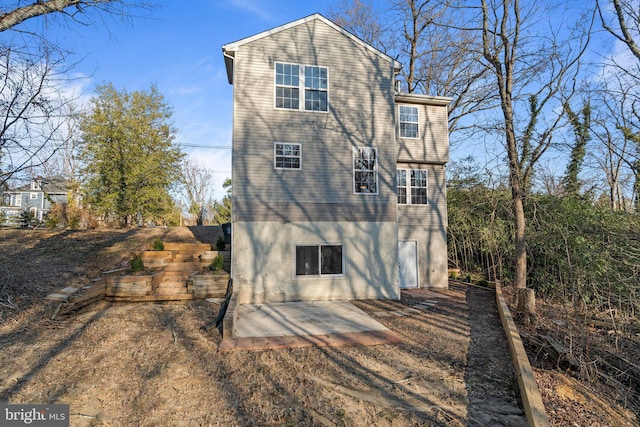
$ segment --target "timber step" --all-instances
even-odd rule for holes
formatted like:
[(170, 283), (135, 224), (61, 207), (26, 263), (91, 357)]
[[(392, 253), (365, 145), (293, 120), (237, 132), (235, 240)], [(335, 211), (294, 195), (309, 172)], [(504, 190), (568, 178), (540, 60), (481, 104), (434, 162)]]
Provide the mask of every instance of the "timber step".
[(210, 244), (200, 243), (164, 243), (164, 251), (176, 251), (184, 253), (191, 252), (198, 252), (211, 251), (212, 249)]
[[(71, 304), (63, 311), (69, 312), (99, 300), (131, 302), (184, 301), (196, 298), (223, 297), (230, 275), (218, 274), (216, 279), (192, 280), (192, 277), (202, 274), (211, 263), (214, 258), (220, 254), (225, 254), (225, 265), (229, 262), (230, 252), (220, 252), (213, 250), (211, 245), (206, 243), (166, 242), (162, 251), (148, 250), (129, 254), (131, 259), (135, 256), (140, 256), (145, 267), (153, 272), (148, 275), (127, 274), (128, 269), (122, 268), (102, 272), (100, 276), (91, 280), (91, 285), (84, 287), (78, 295), (69, 296), (65, 301)], [(147, 249), (153, 249), (151, 243)]]

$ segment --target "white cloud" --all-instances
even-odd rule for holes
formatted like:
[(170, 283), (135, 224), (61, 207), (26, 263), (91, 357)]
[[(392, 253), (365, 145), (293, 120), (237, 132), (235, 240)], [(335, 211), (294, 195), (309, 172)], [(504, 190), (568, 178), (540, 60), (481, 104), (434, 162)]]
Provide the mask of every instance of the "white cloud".
[(261, 18), (265, 20), (271, 20), (271, 15), (263, 7), (265, 4), (265, 2), (258, 0), (230, 0), (230, 4), (235, 7), (255, 14)]

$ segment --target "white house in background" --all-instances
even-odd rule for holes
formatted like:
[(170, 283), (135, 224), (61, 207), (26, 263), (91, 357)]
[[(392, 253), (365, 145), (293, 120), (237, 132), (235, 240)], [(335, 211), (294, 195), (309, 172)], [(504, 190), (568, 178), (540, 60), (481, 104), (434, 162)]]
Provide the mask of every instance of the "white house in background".
[(70, 189), (67, 181), (64, 177), (58, 176), (54, 176), (46, 178), (38, 177), (32, 179), (30, 183), (12, 190), (5, 192), (8, 204), (7, 206), (0, 206), (0, 211), (4, 212), (6, 220), (5, 224), (10, 225), (17, 225), (19, 222), (19, 217), (23, 211), (29, 212), (34, 219), (42, 221), (46, 216), (54, 203), (67, 201), (67, 195)]
[(316, 14), (222, 46), (229, 81), (233, 86), (233, 156), (232, 163), (233, 203), (232, 279), (240, 303), (311, 300), (366, 299), (399, 299), (401, 287), (447, 288), (447, 273), (445, 164), (449, 161), (448, 112), (449, 98), (397, 93), (395, 81), (402, 65), (320, 15)]

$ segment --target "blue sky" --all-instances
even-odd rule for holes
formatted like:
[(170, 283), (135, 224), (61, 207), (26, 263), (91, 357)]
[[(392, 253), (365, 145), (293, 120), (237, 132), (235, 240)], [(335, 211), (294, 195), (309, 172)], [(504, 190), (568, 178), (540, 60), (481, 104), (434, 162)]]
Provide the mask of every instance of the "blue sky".
[[(317, 12), (328, 16), (331, 9), (341, 6), (343, 0), (318, 0), (311, 2), (291, 0), (198, 0), (184, 1), (154, 0), (160, 5), (145, 18), (121, 20), (109, 16), (104, 24), (99, 22), (89, 27), (66, 22), (62, 25), (51, 25), (48, 36), (59, 39), (75, 56), (79, 62), (73, 71), (81, 78), (75, 82), (74, 90), (86, 102), (97, 84), (112, 83), (117, 89), (144, 90), (155, 84), (174, 110), (174, 121), (178, 130), (177, 140), (180, 144), (212, 147), (231, 146), (232, 86), (228, 84), (221, 49), (222, 45), (244, 38)], [(231, 171), (231, 149), (197, 148), (185, 146), (185, 150), (191, 158), (214, 171), (216, 200), (223, 195), (222, 183)], [(452, 146), (452, 160), (457, 160), (472, 152), (481, 160), (486, 156), (498, 166), (503, 164), (502, 155), (498, 156), (482, 141), (467, 141), (461, 146)], [(606, 46), (596, 43), (591, 47), (600, 55), (615, 48), (608, 42)], [(558, 172), (564, 167), (560, 164)]]
[[(327, 15), (331, 5), (336, 5), (335, 0), (317, 0), (312, 3), (288, 0), (195, 0), (186, 2), (166, 1), (144, 18), (124, 22), (110, 18), (104, 25), (99, 23), (90, 27), (69, 25), (59, 30), (64, 42), (80, 61), (73, 72), (84, 78), (77, 81), (75, 90), (86, 100), (92, 95), (96, 85), (111, 82), (117, 89), (146, 90), (154, 83), (174, 110), (174, 121), (178, 130), (177, 141), (183, 144), (206, 146), (231, 146), (232, 86), (228, 84), (221, 48), (224, 44), (238, 40), (317, 12)], [(192, 158), (215, 172), (216, 200), (223, 195), (222, 182), (231, 175), (231, 150), (186, 147), (185, 151)]]

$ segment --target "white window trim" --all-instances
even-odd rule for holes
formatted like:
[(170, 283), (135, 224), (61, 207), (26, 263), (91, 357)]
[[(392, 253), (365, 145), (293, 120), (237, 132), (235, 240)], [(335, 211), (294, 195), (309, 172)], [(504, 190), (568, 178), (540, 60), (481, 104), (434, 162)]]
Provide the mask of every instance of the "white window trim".
[[(274, 153), (273, 164), (275, 170), (291, 170), (295, 171), (302, 170), (302, 144), (298, 143), (278, 142), (274, 142), (274, 146), (273, 153)], [(277, 166), (276, 157), (277, 159), (276, 150), (277, 144), (292, 145), (298, 146), (299, 152), (299, 162), (300, 168), (295, 168), (279, 167)], [(285, 157), (289, 157), (293, 158), (294, 156), (283, 156)]]
[[(274, 109), (284, 111), (293, 111), (315, 113), (329, 113), (331, 108), (330, 105), (330, 70), (327, 66), (303, 64), (288, 62), (283, 62), (275, 61), (273, 69), (273, 103)], [(276, 81), (276, 64), (287, 65), (297, 65), (299, 68), (299, 83), (297, 87), (299, 91), (299, 109), (276, 107), (277, 85)], [(327, 73), (327, 89), (323, 91), (327, 93), (327, 111), (319, 110), (307, 110), (305, 107), (305, 68), (308, 67), (326, 68)], [(295, 86), (291, 86), (279, 85), (283, 87), (295, 88)]]
[[(428, 170), (424, 169), (398, 168), (396, 170), (402, 170), (406, 171), (406, 182), (405, 191), (407, 203), (396, 203), (399, 205), (407, 206), (411, 205), (416, 206), (426, 206), (430, 205), (429, 188), (429, 174)], [(425, 172), (426, 176), (426, 193), (427, 203), (416, 204), (412, 203), (411, 190), (413, 188), (422, 188), (420, 187), (413, 187), (411, 184), (411, 170), (417, 171), (421, 171)], [(398, 190), (398, 183), (396, 180), (396, 193)], [(397, 202), (397, 195), (396, 200)]]
[(14, 202), (15, 202), (14, 206), (18, 206), (18, 207), (22, 205), (22, 194), (17, 194), (16, 196), (15, 194)]
[[(352, 169), (352, 190), (354, 195), (370, 196), (374, 196), (379, 194), (379, 187), (380, 187), (378, 170), (379, 158), (377, 148), (364, 146), (362, 147), (353, 147), (352, 152), (352, 159), (351, 163)], [(357, 150), (365, 148), (373, 149), (375, 153), (376, 160), (374, 170), (376, 182), (376, 191), (372, 193), (357, 192), (355, 185), (356, 181), (355, 176), (356, 172), (355, 165), (355, 155)], [(365, 171), (363, 170), (357, 170), (360, 171)]]
[[(421, 120), (420, 109), (418, 106), (414, 105), (403, 104), (399, 104), (398, 107), (398, 134), (399, 138), (406, 139), (414, 139), (412, 140), (420, 139), (420, 126)], [(401, 123), (415, 123), (413, 122), (401, 122), (400, 117), (400, 107), (407, 107), (416, 108), (417, 110), (417, 124), (417, 136), (415, 137), (411, 137), (401, 136)]]
[(400, 203), (398, 200), (400, 187), (398, 177), (398, 172), (401, 171), (405, 172), (405, 178), (404, 193), (405, 199), (406, 201), (407, 199), (407, 169), (401, 168), (397, 168), (396, 173), (396, 193), (397, 191), (396, 198), (396, 203), (400, 205), (405, 205), (408, 203), (405, 201), (405, 203)]
[[(292, 258), (293, 262), (292, 269), (292, 277), (297, 280), (318, 279), (318, 278), (327, 279), (343, 278), (346, 277), (346, 270), (345, 247), (344, 242), (292, 242)], [(342, 274), (321, 274), (322, 267), (321, 262), (321, 250), (318, 251), (319, 261), (319, 275), (296, 275), (296, 268), (297, 262), (296, 255), (296, 248), (299, 246), (342, 246)]]
[(30, 200), (36, 200), (38, 197), (38, 193), (31, 192), (30, 195)]

